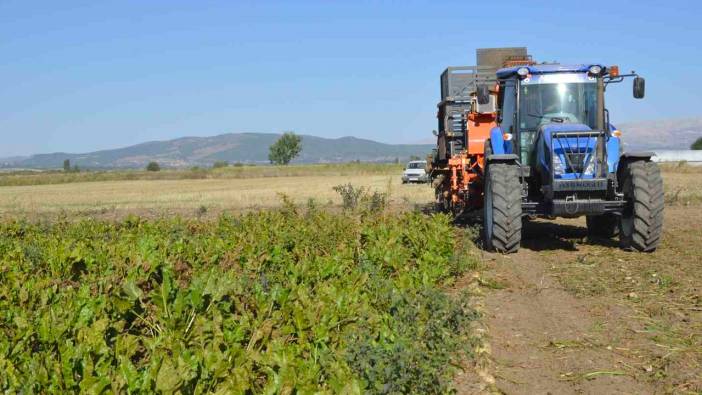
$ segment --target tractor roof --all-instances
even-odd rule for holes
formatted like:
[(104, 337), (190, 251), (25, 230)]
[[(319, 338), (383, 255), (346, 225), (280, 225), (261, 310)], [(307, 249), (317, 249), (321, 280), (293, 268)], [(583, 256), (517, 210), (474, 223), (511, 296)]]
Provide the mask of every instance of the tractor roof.
[(537, 65), (516, 66), (497, 70), (497, 77), (501, 79), (508, 78), (517, 74), (517, 70), (523, 67), (529, 68), (529, 74), (543, 74), (569, 72), (587, 72), (591, 66), (600, 64), (576, 64), (572, 65), (554, 64), (535, 64)]

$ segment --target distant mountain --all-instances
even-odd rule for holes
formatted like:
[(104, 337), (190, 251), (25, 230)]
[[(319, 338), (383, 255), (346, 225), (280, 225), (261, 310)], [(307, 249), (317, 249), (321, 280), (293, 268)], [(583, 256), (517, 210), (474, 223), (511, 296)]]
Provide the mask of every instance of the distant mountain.
[[(0, 159), (0, 167), (43, 168), (61, 168), (65, 159), (69, 159), (71, 164), (84, 168), (142, 168), (150, 161), (156, 161), (167, 167), (208, 166), (218, 160), (247, 163), (267, 163), (268, 149), (280, 135), (269, 133), (231, 133), (210, 137), (187, 137), (165, 141), (155, 141), (122, 148), (80, 154), (70, 153), (56, 153)], [(396, 159), (405, 160), (413, 155), (425, 157), (435, 144), (388, 144), (352, 137), (333, 139), (303, 135), (303, 150), (295, 162), (306, 163), (346, 162), (356, 160), (371, 162), (388, 162)], [(617, 124), (623, 135), (626, 150), (686, 150), (697, 138), (702, 137), (702, 117), (681, 119), (668, 119)]]
[(13, 157), (6, 157), (0, 158), (0, 168), (5, 167), (11, 166), (13, 164), (20, 161), (27, 159), (29, 157), (21, 156), (15, 156)]
[[(158, 161), (163, 167), (208, 166), (219, 160), (247, 163), (268, 163), (269, 146), (279, 138), (280, 134), (256, 133), (232, 133), (209, 137), (187, 137), (164, 141), (155, 141), (122, 148), (80, 154), (68, 153), (55, 153), (35, 155), (12, 162), (12, 167), (33, 168), (61, 168), (65, 159), (69, 159), (71, 164), (84, 168), (141, 168), (151, 161)], [(313, 163), (346, 162), (356, 160), (371, 162), (388, 162), (396, 159), (405, 160), (414, 155), (424, 157), (433, 149), (432, 145), (410, 144), (386, 144), (364, 139), (349, 137), (331, 139), (307, 135), (302, 135), (302, 152), (295, 162), (300, 163)]]
[(690, 145), (698, 138), (702, 137), (702, 117), (695, 118), (675, 119), (669, 119), (616, 124), (617, 128), (622, 131), (622, 138), (625, 144), (626, 150), (682, 150), (689, 149)]

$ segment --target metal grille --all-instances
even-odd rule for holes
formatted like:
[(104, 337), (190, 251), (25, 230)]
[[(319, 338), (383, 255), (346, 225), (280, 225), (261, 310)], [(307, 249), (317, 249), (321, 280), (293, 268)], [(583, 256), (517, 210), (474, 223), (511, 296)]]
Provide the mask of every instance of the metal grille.
[[(578, 177), (582, 177), (590, 162), (596, 162), (597, 146), (600, 142), (595, 142), (595, 146), (591, 147), (589, 143), (591, 138), (599, 138), (603, 136), (604, 132), (595, 130), (593, 131), (554, 132), (551, 136), (555, 155), (556, 149), (560, 150), (564, 157), (565, 161), (562, 165), (567, 173), (575, 173)], [(554, 146), (557, 142), (558, 149)]]
[(493, 86), (496, 81), (496, 72), (497, 68), (490, 67), (470, 66), (462, 66), (458, 67), (448, 67), (441, 75), (441, 100), (450, 102), (463, 101), (470, 101), (477, 90), (478, 85), (482, 85)]
[(455, 111), (450, 113), (449, 118), (449, 128), (450, 132), (456, 135), (462, 135), (466, 129), (466, 125), (464, 113), (463, 111)]
[(462, 140), (464, 138), (467, 122), (465, 118), (465, 113), (469, 110), (471, 106), (470, 102), (460, 102), (456, 103), (452, 102), (441, 102), (439, 105), (439, 112), (438, 117), (439, 125), (439, 131), (445, 133), (447, 137), (452, 139), (457, 138)]
[(454, 140), (449, 143), (450, 145), (450, 153), (452, 156), (457, 154), (463, 150), (464, 146), (460, 140)]
[(572, 173), (580, 173), (584, 172), (585, 168), (585, 161), (587, 154), (585, 151), (571, 150), (566, 149), (565, 155), (567, 159), (566, 164), (567, 168), (567, 172)]

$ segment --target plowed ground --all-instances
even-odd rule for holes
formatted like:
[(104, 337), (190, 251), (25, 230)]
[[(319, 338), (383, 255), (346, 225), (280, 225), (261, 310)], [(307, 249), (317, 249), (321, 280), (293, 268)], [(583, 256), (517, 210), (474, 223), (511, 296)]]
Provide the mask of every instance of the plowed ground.
[(487, 380), (468, 372), (457, 379), (458, 393), (471, 393), (488, 390), (510, 394), (578, 393), (597, 394), (702, 393), (702, 206), (699, 201), (702, 179), (700, 171), (687, 168), (680, 171), (665, 168), (666, 198), (664, 234), (662, 243), (656, 252), (649, 254), (620, 251), (616, 239), (587, 239), (584, 219), (528, 222), (523, 231), (522, 247), (517, 254), (505, 255), (483, 252), (482, 288), (487, 344), (490, 354)]

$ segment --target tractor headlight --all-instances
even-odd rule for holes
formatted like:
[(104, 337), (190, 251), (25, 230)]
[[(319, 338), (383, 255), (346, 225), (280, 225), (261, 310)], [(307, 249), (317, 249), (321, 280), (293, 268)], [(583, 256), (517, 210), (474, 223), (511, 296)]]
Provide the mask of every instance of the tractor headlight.
[(555, 153), (553, 153), (552, 158), (552, 166), (554, 175), (560, 175), (564, 174), (564, 167), (559, 155)]
[(593, 65), (589, 67), (589, 73), (594, 76), (599, 76), (602, 71), (602, 67), (598, 65)]
[(526, 77), (529, 73), (529, 69), (526, 67), (522, 67), (517, 70), (517, 74), (521, 77)]

